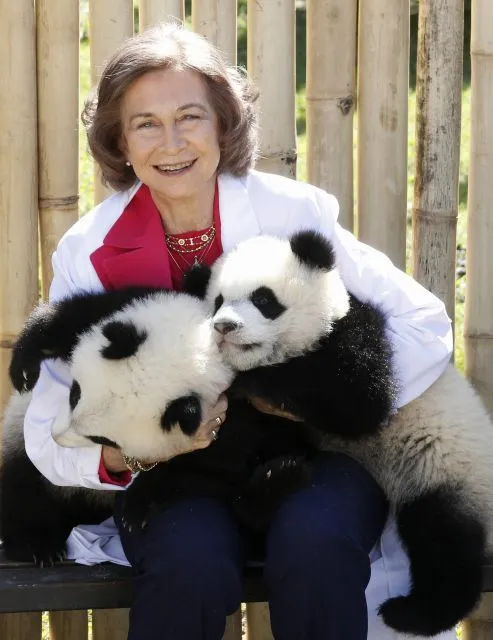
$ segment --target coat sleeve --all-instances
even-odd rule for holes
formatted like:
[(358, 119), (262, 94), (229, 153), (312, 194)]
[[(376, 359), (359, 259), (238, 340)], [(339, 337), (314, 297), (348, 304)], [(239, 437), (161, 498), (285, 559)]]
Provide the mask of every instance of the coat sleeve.
[[(56, 485), (81, 486), (94, 489), (120, 489), (119, 485), (102, 483), (98, 474), (101, 455), (101, 446), (90, 446), (82, 448), (65, 448), (57, 444), (51, 436), (51, 426), (58, 412), (63, 406), (68, 404), (70, 387), (72, 382), (68, 365), (59, 360), (47, 360), (42, 365), (39, 379), (33, 390), (32, 398), (25, 417), (24, 428), (25, 445), (27, 454), (33, 463), (43, 475)], [(53, 266), (54, 276), (50, 290), (50, 300), (55, 300), (70, 295), (81, 287), (76, 284), (63, 264), (63, 250), (59, 249), (53, 256)]]
[(449, 362), (453, 348), (452, 326), (443, 302), (405, 273), (394, 266), (387, 256), (375, 249), (358, 241), (353, 234), (344, 229), (336, 222), (338, 207), (336, 199), (325, 192), (319, 192), (318, 199), (321, 212), (320, 224), (322, 232), (332, 239), (341, 276), (348, 290), (359, 299), (375, 303), (383, 312), (387, 321), (387, 329), (394, 351), (394, 365), (400, 386), (400, 393), (397, 402), (397, 407), (403, 406), (419, 396), (441, 375)]

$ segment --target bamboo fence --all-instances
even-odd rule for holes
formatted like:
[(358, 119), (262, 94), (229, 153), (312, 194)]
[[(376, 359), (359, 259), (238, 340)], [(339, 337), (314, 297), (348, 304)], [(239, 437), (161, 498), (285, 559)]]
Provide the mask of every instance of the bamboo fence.
[[(50, 256), (58, 239), (78, 216), (78, 0), (0, 0), (0, 57), (4, 62), (0, 76), (0, 145), (0, 257), (0, 407), (11, 393), (6, 373), (13, 341), (39, 294), (45, 297), (51, 275)], [(337, 195), (341, 205), (340, 222), (358, 233), (361, 239), (385, 251), (399, 266), (405, 266), (406, 222), (409, 37), (410, 0), (306, 0), (307, 24), (306, 70), (307, 180)], [(419, 20), (416, 125), (416, 179), (413, 206), (413, 275), (445, 301), (450, 314), (454, 314), (456, 230), (457, 225), (464, 0), (419, 0)], [(490, 114), (493, 101), (493, 5), (490, 0), (472, 0), (472, 67), (466, 319), (465, 324), (466, 372), (491, 409), (493, 405), (493, 301), (490, 291), (493, 277), (493, 228), (488, 215), (493, 196), (493, 124)], [(248, 72), (260, 87), (261, 155), (258, 168), (296, 177), (295, 83), (295, 12), (296, 0), (248, 0)], [(134, 30), (134, 0), (89, 0), (91, 76), (94, 85), (109, 54)], [(215, 42), (231, 62), (237, 59), (237, 0), (192, 0), (191, 27)], [(185, 18), (185, 0), (140, 0), (137, 4), (140, 31), (160, 20)], [(41, 640), (40, 614), (10, 614), (0, 616), (0, 638)], [(86, 611), (50, 615), (51, 640), (86, 640), (88, 624)], [(93, 640), (123, 640), (128, 624), (126, 610), (93, 612)], [(249, 640), (271, 640), (269, 612), (264, 603), (244, 608)], [(493, 605), (485, 601), (478, 616), (465, 623), (462, 636), (467, 640), (479, 640), (493, 633)], [(241, 612), (229, 618), (225, 639), (240, 640), (242, 636)], [(95, 178), (94, 203), (110, 193)]]
[(337, 196), (340, 206), (340, 222), (347, 228), (353, 228), (353, 138), (356, 95), (355, 76), (356, 46), (357, 0), (307, 0), (307, 49), (306, 104), (307, 147), (310, 151), (307, 158), (307, 180)]

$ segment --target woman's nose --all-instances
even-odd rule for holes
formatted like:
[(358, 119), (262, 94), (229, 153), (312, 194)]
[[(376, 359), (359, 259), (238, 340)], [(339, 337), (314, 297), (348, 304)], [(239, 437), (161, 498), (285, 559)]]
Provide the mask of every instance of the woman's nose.
[(163, 134), (161, 142), (161, 145), (166, 152), (172, 155), (183, 149), (186, 145), (186, 141), (177, 125), (171, 125), (169, 126), (163, 127)]

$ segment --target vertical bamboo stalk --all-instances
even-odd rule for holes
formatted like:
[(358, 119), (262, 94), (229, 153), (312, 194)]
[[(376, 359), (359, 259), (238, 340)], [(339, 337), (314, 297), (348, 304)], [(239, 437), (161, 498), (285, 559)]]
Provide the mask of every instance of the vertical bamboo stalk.
[(0, 188), (0, 254), (2, 262), (0, 268), (0, 414), (10, 393), (10, 385), (7, 374), (13, 342), (26, 317), (37, 300), (38, 291), (37, 244), (37, 198), (38, 194), (37, 167), (35, 14), (32, 0), (19, 0), (2, 3), (0, 26), (0, 58), (3, 62), (0, 77), (0, 95), (4, 97), (0, 102)]
[(355, 80), (357, 0), (307, 0), (307, 76), (306, 99), (307, 139), (307, 181), (335, 194), (340, 204), (339, 222), (348, 229), (353, 230), (353, 118), (355, 102)]
[[(116, 49), (125, 39), (133, 34), (134, 30), (133, 4), (132, 0), (89, 0), (90, 47), (91, 67), (91, 84), (96, 85), (105, 63)], [(112, 193), (110, 188), (102, 185), (99, 170), (95, 168), (95, 203), (99, 202)]]
[(37, 28), (38, 129), (39, 169), (40, 246), (41, 250), (43, 293), (45, 297), (52, 278), (51, 256), (61, 236), (78, 218), (78, 120), (79, 116), (78, 87), (79, 53), (79, 0), (36, 0)]
[[(61, 236), (78, 219), (78, 133), (79, 103), (78, 88), (79, 66), (79, 0), (37, 0), (36, 4), (37, 24), (38, 133), (39, 173), (39, 210), (42, 292), (43, 297), (47, 296), (52, 276), (51, 257)], [(73, 640), (86, 640), (88, 632), (87, 612), (50, 612), (50, 640), (62, 640), (69, 637)], [(64, 82), (60, 84), (60, 78), (65, 78)]]
[(407, 198), (407, 138), (408, 116), (409, 19), (409, 0), (360, 0), (358, 62), (358, 230), (360, 239), (384, 252), (400, 267), (405, 267), (405, 249)]
[(87, 611), (53, 611), (49, 613), (50, 631), (49, 640), (88, 640), (88, 615)]
[(269, 607), (267, 603), (249, 603), (246, 605), (247, 619), (247, 635), (250, 640), (273, 640), (273, 637), (271, 629)]
[(458, 201), (463, 37), (463, 0), (421, 0), (419, 10), (416, 104), (416, 175), (413, 208), (413, 274), (424, 286), (432, 291), (445, 302), (450, 317), (454, 318), (455, 302), (455, 262)]
[(166, 22), (173, 18), (183, 22), (185, 14), (184, 0), (140, 0), (139, 5), (139, 29), (141, 32), (148, 27), (160, 22)]
[(491, 116), (493, 101), (493, 3), (489, 0), (472, 0), (471, 58), (472, 71), (471, 86), (471, 124), (468, 202), (467, 291), (465, 313), (465, 349), (466, 373), (482, 396), (489, 409), (493, 412), (493, 298), (491, 294), (491, 284), (493, 280), (493, 260), (491, 256), (491, 248), (493, 244), (493, 231), (491, 223), (491, 204), (493, 200), (493, 124)]
[(0, 614), (0, 638), (3, 640), (40, 640), (41, 636), (41, 613), (35, 612), (31, 613), (22, 613)]
[(236, 64), (237, 58), (237, 0), (210, 0), (206, 2), (203, 0), (192, 0), (192, 27), (194, 31), (206, 37), (217, 47), (223, 52), (227, 60), (232, 64)]
[(295, 87), (295, 0), (274, 1), (270, 0), (248, 0), (248, 13), (247, 17), (248, 31), (248, 71), (260, 90), (261, 129), (260, 159), (257, 166), (261, 170), (277, 173), (290, 177), (296, 177)]
[(93, 628), (93, 640), (126, 640), (128, 633), (128, 609), (119, 609), (113, 610), (102, 609), (98, 610), (93, 610), (92, 618)]

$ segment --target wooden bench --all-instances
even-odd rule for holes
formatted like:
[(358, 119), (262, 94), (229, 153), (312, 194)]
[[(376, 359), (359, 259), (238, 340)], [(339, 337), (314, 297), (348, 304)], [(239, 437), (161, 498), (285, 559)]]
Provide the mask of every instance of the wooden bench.
[[(89, 567), (78, 565), (69, 561), (41, 569), (30, 564), (8, 562), (0, 550), (0, 613), (9, 613), (98, 609), (119, 609), (128, 608), (132, 601), (132, 569), (107, 563)], [(244, 588), (244, 601), (248, 603), (266, 602), (267, 598), (266, 586), (263, 580), (261, 563), (249, 563), (245, 569)], [(479, 620), (468, 621), (463, 632), (463, 638), (474, 640), (493, 640), (493, 628), (490, 615), (491, 604), (485, 607), (483, 603), (479, 610)], [(484, 592), (493, 592), (493, 558), (485, 567)]]
[[(63, 562), (53, 567), (40, 568), (27, 563), (16, 563), (8, 561), (0, 550), (0, 613), (10, 613), (17, 612), (128, 608), (132, 601), (132, 589), (131, 584), (132, 572), (130, 568), (107, 563), (91, 566), (82, 566), (70, 561)], [(245, 593), (244, 598), (245, 602), (264, 602), (267, 598), (266, 588), (262, 578), (262, 565), (258, 563), (251, 563), (246, 567), (244, 581)], [(493, 565), (492, 567), (492, 588), (493, 586)]]

